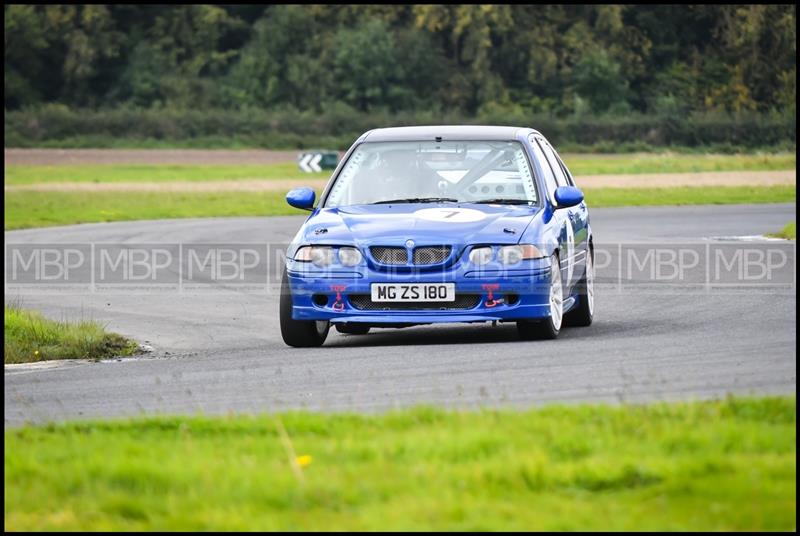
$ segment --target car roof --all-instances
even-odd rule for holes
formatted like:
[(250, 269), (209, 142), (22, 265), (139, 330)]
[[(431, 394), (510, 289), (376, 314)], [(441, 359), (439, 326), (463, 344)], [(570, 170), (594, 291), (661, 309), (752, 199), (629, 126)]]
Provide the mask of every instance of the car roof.
[(362, 136), (361, 142), (408, 141), (438, 141), (437, 138), (441, 138), (441, 141), (467, 141), (471, 140), (490, 141), (500, 140), (505, 141), (510, 141), (518, 139), (518, 135), (524, 133), (525, 135), (536, 132), (532, 129), (520, 127), (508, 126), (455, 125), (454, 125), (446, 125), (442, 126), (421, 126), (380, 128), (369, 131)]

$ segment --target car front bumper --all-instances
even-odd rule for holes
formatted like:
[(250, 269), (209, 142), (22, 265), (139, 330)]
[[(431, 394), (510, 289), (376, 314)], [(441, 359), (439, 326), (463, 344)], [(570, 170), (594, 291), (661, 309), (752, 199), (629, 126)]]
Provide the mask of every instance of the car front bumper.
[[(549, 317), (550, 265), (542, 263), (522, 269), (471, 271), (463, 268), (430, 272), (389, 273), (364, 267), (351, 271), (337, 271), (317, 272), (300, 263), (289, 261), (287, 265), (287, 277), (292, 298), (292, 318), (296, 320), (328, 320), (335, 323), (367, 323), (373, 325), (384, 325), (531, 320)], [(438, 283), (455, 282), (456, 296), (469, 296), (469, 306), (455, 309), (445, 301), (440, 304), (427, 304), (423, 310), (407, 303), (399, 306), (375, 302), (367, 309), (363, 308), (365, 297), (370, 295), (372, 283)]]

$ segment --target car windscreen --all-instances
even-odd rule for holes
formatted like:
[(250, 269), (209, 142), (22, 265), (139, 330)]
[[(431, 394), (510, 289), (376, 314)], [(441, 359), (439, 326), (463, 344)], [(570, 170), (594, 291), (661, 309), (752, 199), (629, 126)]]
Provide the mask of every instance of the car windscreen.
[(505, 202), (522, 204), (538, 202), (531, 168), (522, 145), (515, 141), (456, 141), (446, 142), (424, 141), (403, 141), (399, 142), (368, 142), (360, 144), (352, 153), (339, 174), (326, 199), (325, 207), (333, 207), (392, 202), (437, 199), (461, 202)]

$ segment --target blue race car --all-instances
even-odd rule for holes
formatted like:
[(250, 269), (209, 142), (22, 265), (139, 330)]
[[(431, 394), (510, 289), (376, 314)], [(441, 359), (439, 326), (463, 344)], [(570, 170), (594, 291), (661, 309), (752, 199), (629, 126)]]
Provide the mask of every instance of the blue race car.
[(462, 322), (516, 322), (521, 339), (556, 339), (565, 321), (572, 325), (589, 326), (593, 317), (593, 240), (585, 198), (555, 150), (539, 132), (528, 128), (477, 126), (433, 126), (374, 129), (362, 135), (350, 148), (334, 172), (315, 209), (315, 192), (309, 188), (292, 189), (286, 196), (290, 206), (312, 211), (288, 248), (280, 302), (280, 325), (284, 343), (296, 347), (322, 346), (332, 323), (340, 333), (365, 334), (373, 327), (403, 327), (422, 324)]

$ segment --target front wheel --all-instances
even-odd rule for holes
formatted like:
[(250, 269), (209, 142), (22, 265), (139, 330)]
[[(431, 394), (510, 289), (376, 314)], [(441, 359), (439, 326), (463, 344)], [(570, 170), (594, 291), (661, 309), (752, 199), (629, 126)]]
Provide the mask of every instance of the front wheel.
[(520, 337), (524, 340), (541, 340), (556, 339), (559, 335), (563, 317), (563, 288), (559, 257), (555, 254), (552, 258), (551, 266), (549, 296), (550, 316), (538, 321), (518, 321), (517, 326)]
[(294, 347), (317, 347), (322, 345), (327, 337), (331, 324), (327, 321), (301, 321), (292, 319), (292, 300), (291, 293), (286, 272), (284, 272), (282, 279), (280, 302), (280, 322), (281, 334), (284, 342), (288, 345)]

